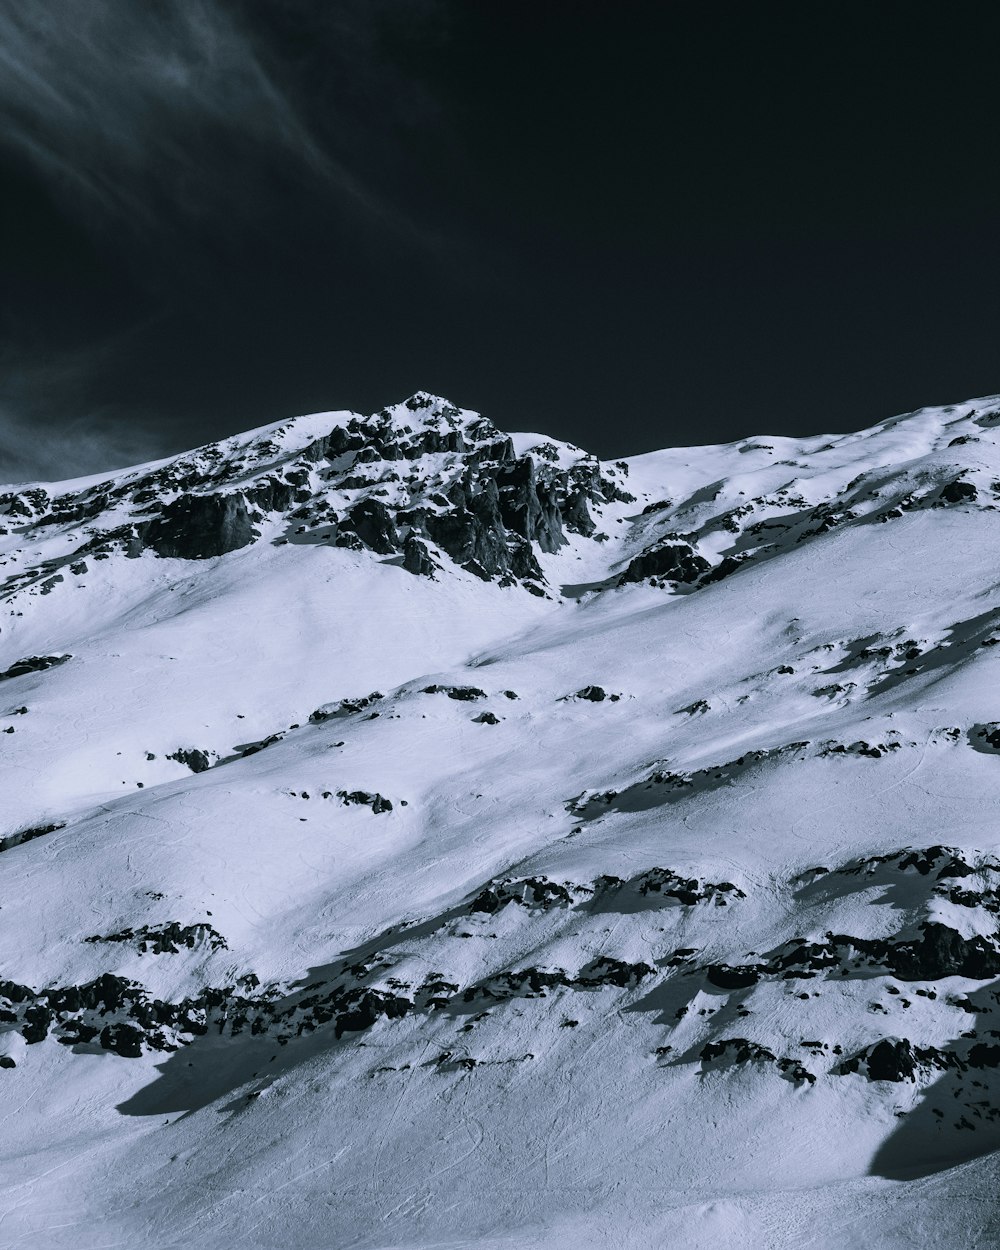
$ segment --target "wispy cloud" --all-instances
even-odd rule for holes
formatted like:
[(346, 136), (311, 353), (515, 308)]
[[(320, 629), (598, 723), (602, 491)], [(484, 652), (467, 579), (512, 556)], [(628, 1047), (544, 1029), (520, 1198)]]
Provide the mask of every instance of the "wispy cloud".
[[(368, 298), (382, 273), (433, 265), (456, 244), (423, 197), (419, 159), (407, 144), (417, 118), (424, 134), (437, 123), (433, 91), (420, 79), (420, 58), (408, 53), (439, 20), (441, 0), (33, 0), (0, 0), (0, 172), (11, 174), (4, 219), (14, 225), (0, 242), (0, 267), (9, 263), (15, 280), (0, 289), (0, 481), (98, 472), (179, 449), (234, 420), (230, 394), (246, 396), (250, 410), (264, 369), (287, 370), (299, 343), (336, 340), (362, 273)], [(213, 410), (222, 394), (229, 417)]]
[(211, 0), (0, 0), (0, 112), (6, 119), (0, 130), (0, 141), (22, 153), (78, 209), (113, 217), (138, 229), (160, 225), (171, 215), (190, 218), (255, 209), (264, 170), (276, 164), (337, 197), (339, 202), (399, 225), (401, 217), (318, 137), (289, 72), (286, 82), (267, 60), (262, 38), (239, 20), (240, 7)]
[(0, 485), (39, 481), (56, 481), (99, 473), (156, 458), (160, 450), (154, 437), (138, 423), (129, 422), (106, 414), (94, 413), (53, 424), (7, 410), (0, 404)]
[(122, 348), (121, 341), (108, 340), (86, 351), (34, 356), (8, 351), (0, 353), (0, 484), (34, 481), (52, 481), (103, 472), (156, 458), (170, 451), (170, 432), (160, 421), (151, 421), (147, 414), (93, 402), (87, 392), (92, 372)]

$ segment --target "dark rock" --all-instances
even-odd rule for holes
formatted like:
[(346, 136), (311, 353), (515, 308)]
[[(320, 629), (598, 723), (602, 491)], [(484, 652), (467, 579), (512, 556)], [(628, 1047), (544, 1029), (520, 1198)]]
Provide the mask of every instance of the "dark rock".
[(622, 584), (640, 582), (651, 577), (661, 577), (681, 583), (692, 583), (711, 569), (711, 565), (688, 544), (667, 542), (642, 553), (631, 561), (620, 580)]
[(722, 580), (736, 572), (750, 558), (748, 553), (742, 553), (741, 555), (724, 557), (716, 567), (709, 570), (701, 579), (701, 585), (708, 585)]
[(487, 697), (486, 692), (476, 687), (468, 686), (449, 686), (433, 684), (422, 689), (421, 693), (430, 694), (445, 693), (449, 698), (460, 701), (473, 701), (477, 699)]
[(942, 501), (949, 504), (955, 504), (974, 501), (978, 493), (975, 484), (958, 479), (946, 485), (941, 492)]
[(0, 681), (14, 678), (36, 672), (41, 672), (65, 663), (72, 658), (68, 653), (60, 655), (30, 656), (17, 660), (6, 670), (0, 674)]
[(524, 879), (510, 879), (497, 882), (484, 888), (469, 905), (469, 911), (492, 914), (511, 903), (530, 908), (546, 911), (554, 907), (570, 907), (574, 900), (567, 886), (552, 881), (545, 877), (532, 877)]
[(978, 1042), (970, 1048), (967, 1058), (968, 1066), (975, 1068), (1000, 1068), (1000, 1045)]
[(72, 1046), (91, 1042), (100, 1033), (100, 1029), (95, 1026), (90, 1025), (79, 1019), (69, 1019), (63, 1023), (61, 1035), (56, 1039), (63, 1045)]
[(503, 1001), (522, 994), (526, 991), (534, 996), (542, 996), (547, 989), (559, 986), (570, 987), (574, 983), (562, 969), (546, 970), (535, 967), (500, 973), (477, 985), (468, 987), (463, 993), (462, 1000), (468, 1003), (480, 997), (485, 997)]
[(141, 534), (142, 545), (155, 551), (159, 556), (186, 559), (202, 559), (216, 557), (249, 545), (258, 535), (252, 526), (243, 495), (182, 495), (164, 506), (161, 516), (148, 523)]
[(433, 578), (436, 567), (425, 544), (411, 534), (407, 538), (403, 545), (403, 568), (412, 574), (426, 576)]
[(115, 1023), (104, 1026), (100, 1034), (100, 1044), (103, 1049), (112, 1051), (122, 1057), (129, 1058), (140, 1058), (142, 1054), (142, 1047), (143, 1035), (142, 1031), (134, 1026), (124, 1023)]
[(48, 834), (59, 830), (65, 827), (65, 822), (58, 822), (49, 824), (26, 828), (4, 838), (0, 839), (0, 852), (2, 852)]
[(730, 899), (745, 899), (745, 893), (731, 882), (715, 883), (683, 878), (669, 869), (654, 867), (632, 879), (628, 884), (645, 896), (654, 893), (674, 898), (685, 906), (693, 906), (702, 901), (713, 901), (718, 905), (727, 905)]
[[(245, 745), (241, 750), (241, 758), (245, 758), (256, 754), (274, 744), (282, 740), (283, 736), (282, 732), (276, 732), (260, 740)], [(193, 771), (205, 771), (200, 768)]]
[(921, 926), (922, 936), (918, 941), (888, 944), (884, 957), (887, 965), (903, 980), (936, 980), (946, 976), (957, 975), (983, 980), (1000, 975), (1000, 952), (993, 940), (978, 935), (965, 939), (955, 930), (938, 922), (928, 922)]
[(906, 1039), (896, 1040), (883, 1039), (868, 1050), (867, 1063), (869, 1079), (898, 1082), (904, 1079), (913, 1079), (915, 1063), (911, 1044)]
[(736, 1037), (708, 1043), (704, 1046), (699, 1054), (700, 1061), (706, 1064), (721, 1060), (741, 1064), (752, 1062), (777, 1062), (776, 1056), (765, 1047), (748, 1039)]
[(193, 949), (204, 940), (213, 951), (228, 949), (228, 945), (222, 935), (209, 924), (201, 923), (186, 926), (175, 921), (154, 926), (144, 925), (135, 930), (127, 928), (119, 932), (106, 935), (95, 935), (82, 939), (88, 943), (125, 943), (134, 944), (140, 953), (150, 952), (154, 954), (177, 953), (182, 947)]
[(365, 546), (380, 554), (387, 555), (395, 553), (399, 546), (399, 538), (392, 515), (381, 501), (368, 497), (356, 504), (348, 513), (341, 523), (342, 528), (353, 531)]
[(978, 738), (982, 740), (995, 751), (1000, 752), (1000, 725), (995, 722), (991, 722), (981, 726), (974, 726), (973, 731)]
[(51, 1010), (43, 1004), (37, 1003), (28, 1007), (25, 1013), (25, 1022), (22, 1028), (22, 1035), (26, 1043), (33, 1044), (43, 1041), (47, 1035), (53, 1018)]
[(373, 691), (368, 696), (343, 699), (334, 707), (327, 706), (319, 708), (312, 712), (308, 718), (311, 723), (321, 723), (332, 718), (349, 716), (369, 707), (374, 703), (380, 701), (384, 696), (380, 691)]
[(504, 526), (530, 542), (536, 542), (544, 552), (554, 552), (566, 542), (562, 527), (562, 520), (554, 484), (538, 480), (534, 462), (530, 456), (524, 456), (509, 465), (502, 466), (496, 474), (500, 514)]
[(375, 990), (366, 990), (358, 996), (356, 1002), (336, 1016), (335, 1034), (338, 1039), (346, 1031), (359, 1031), (372, 1027), (380, 1017), (400, 1018), (406, 1015), (413, 1005), (409, 1000), (401, 996), (385, 994)]
[(733, 967), (723, 964), (713, 964), (706, 969), (706, 977), (708, 981), (719, 988), (729, 990), (746, 988), (756, 984), (760, 979), (761, 972), (765, 970), (758, 965), (745, 965)]
[(380, 794), (360, 791), (347, 792), (338, 790), (337, 795), (345, 805), (358, 805), (369, 806), (375, 815), (393, 811), (392, 802)]
[(461, 505), (446, 513), (427, 515), (426, 524), (427, 535), (460, 566), (465, 567), (475, 566), (481, 576), (485, 574), (487, 578), (503, 571), (509, 566), (505, 531), (489, 519), (485, 521), (480, 514), (485, 511), (485, 505), (480, 501), (475, 512)]
[(286, 512), (295, 502), (299, 502), (300, 491), (291, 483), (279, 477), (268, 475), (245, 492), (246, 499), (265, 512)]
[(172, 753), (168, 753), (165, 758), (176, 761), (187, 766), (193, 773), (200, 773), (209, 769), (212, 762), (210, 756), (203, 750), (182, 748)]
[[(529, 578), (544, 582), (543, 574), (530, 543), (518, 535), (510, 535), (508, 539), (508, 548), (509, 570), (515, 577), (523, 579)], [(526, 589), (533, 589), (529, 585)]]
[(780, 1058), (777, 1062), (778, 1069), (790, 1079), (797, 1083), (803, 1082), (813, 1085), (816, 1081), (816, 1077), (798, 1060), (791, 1058)]
[(574, 982), (578, 986), (589, 988), (607, 985), (625, 987), (634, 985), (656, 971), (651, 965), (641, 962), (633, 964), (606, 956), (602, 956), (595, 959), (580, 971)]
[(566, 527), (570, 531), (589, 537), (595, 532), (596, 526), (589, 511), (587, 493), (582, 489), (576, 489), (561, 508), (561, 514)]
[(0, 979), (0, 996), (13, 1003), (19, 1003), (27, 1001), (33, 998), (33, 992), (29, 987), (21, 985), (15, 982)]
[(915, 1079), (917, 1060), (912, 1044), (906, 1039), (883, 1039), (839, 1064), (837, 1072), (842, 1075), (860, 1071), (864, 1064), (868, 1080), (898, 1082)]

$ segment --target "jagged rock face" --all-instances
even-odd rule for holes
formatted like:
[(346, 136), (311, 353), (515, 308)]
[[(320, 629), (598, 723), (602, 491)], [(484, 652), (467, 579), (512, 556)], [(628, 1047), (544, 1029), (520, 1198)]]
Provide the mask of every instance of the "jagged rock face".
[(602, 479), (598, 464), (587, 460), (564, 471), (542, 458), (515, 455), (512, 442), (483, 417), (470, 422), (449, 404), (418, 394), (405, 406), (413, 415), (413, 426), (392, 419), (387, 412), (365, 420), (355, 419), (310, 446), (302, 456), (312, 463), (351, 458), (339, 485), (353, 489), (372, 480), (370, 473), (357, 473), (358, 466), (418, 462), (451, 454), (449, 472), (420, 482), (402, 466), (392, 468), (386, 480), (403, 481), (410, 493), (407, 506), (395, 509), (382, 500), (364, 499), (336, 521), (342, 533), (355, 537), (362, 546), (383, 555), (401, 552), (406, 571), (431, 576), (435, 566), (426, 544), (433, 544), (456, 564), (484, 579), (507, 577), (541, 583), (544, 579), (532, 548), (551, 554), (565, 544), (565, 528), (584, 535), (593, 534), (595, 526), (588, 510), (588, 500), (604, 502), (620, 494), (609, 479)]
[(380, 554), (392, 554), (397, 550), (399, 538), (391, 513), (379, 500), (367, 499), (357, 504), (340, 523), (341, 529), (354, 531), (362, 545)]
[[(500, 470), (495, 480), (495, 492), (503, 524), (512, 532), (519, 534), (530, 542), (537, 542), (542, 551), (555, 552), (564, 541), (562, 516), (553, 484), (538, 480), (534, 463), (530, 457), (525, 456)], [(575, 494), (572, 501), (568, 498), (564, 505), (569, 516), (579, 511), (579, 495)]]
[(134, 558), (149, 550), (162, 557), (196, 560), (225, 556), (263, 539), (278, 525), (279, 541), (316, 542), (393, 558), (411, 575), (433, 577), (442, 557), (482, 579), (524, 583), (537, 594), (546, 581), (535, 553), (555, 553), (567, 544), (567, 532), (588, 538), (597, 530), (590, 508), (632, 499), (594, 459), (578, 451), (568, 464), (545, 443), (532, 454), (516, 455), (512, 440), (484, 417), (463, 412), (445, 401), (419, 393), (404, 404), (367, 417), (353, 416), (300, 447), (291, 458), (271, 439), (261, 439), (235, 455), (214, 445), (143, 475), (53, 497), (40, 488), (0, 496), (0, 509), (10, 521), (41, 527), (109, 519), (82, 549), (102, 557), (116, 550)]
[(258, 536), (252, 525), (245, 499), (238, 495), (203, 495), (185, 494), (165, 505), (162, 514), (141, 530), (141, 546), (155, 551), (159, 556), (186, 559), (204, 559), (222, 555), (245, 547)]

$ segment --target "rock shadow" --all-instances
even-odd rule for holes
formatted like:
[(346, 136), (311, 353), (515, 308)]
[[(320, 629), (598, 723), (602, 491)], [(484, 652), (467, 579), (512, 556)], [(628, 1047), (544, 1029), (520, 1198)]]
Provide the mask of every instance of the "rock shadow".
[(985, 1013), (993, 1011), (1000, 1000), (1000, 980), (967, 995), (964, 1000), (970, 1027), (941, 1053), (950, 1065), (938, 1079), (924, 1089), (917, 1105), (908, 1111), (898, 1111), (899, 1125), (881, 1145), (870, 1167), (870, 1174), (894, 1180), (909, 1180), (927, 1176), (1000, 1150), (1000, 1030), (982, 1028), (979, 1023)]

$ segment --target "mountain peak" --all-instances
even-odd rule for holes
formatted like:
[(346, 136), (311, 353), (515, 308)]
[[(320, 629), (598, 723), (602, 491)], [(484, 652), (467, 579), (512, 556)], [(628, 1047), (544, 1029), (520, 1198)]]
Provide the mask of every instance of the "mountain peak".
[[(1000, 539), (1000, 408), (995, 400), (920, 411), (855, 434), (669, 449), (610, 463), (538, 434), (507, 434), (478, 414), (422, 393), (374, 414), (314, 413), (99, 479), (10, 489), (0, 496), (0, 727), (6, 766), (0, 826), (0, 1084), (20, 1111), (4, 1127), (20, 1190), (3, 1227), (24, 1244), (131, 1244), (175, 1242), (197, 1216), (203, 1245), (329, 1245), (332, 1193), (340, 1244), (564, 1244), (627, 1228), (635, 1245), (772, 1245), (775, 1227), (802, 1230), (802, 1196), (828, 1216), (834, 1246), (860, 1217), (869, 1243), (894, 1242), (911, 1179), (919, 1211), (993, 1193), (1000, 1134), (1000, 853), (995, 812), (1000, 773), (1000, 597), (993, 554)], [(245, 1201), (281, 1186), (281, 1204)], [(594, 1202), (609, 1222), (584, 1228)]]

